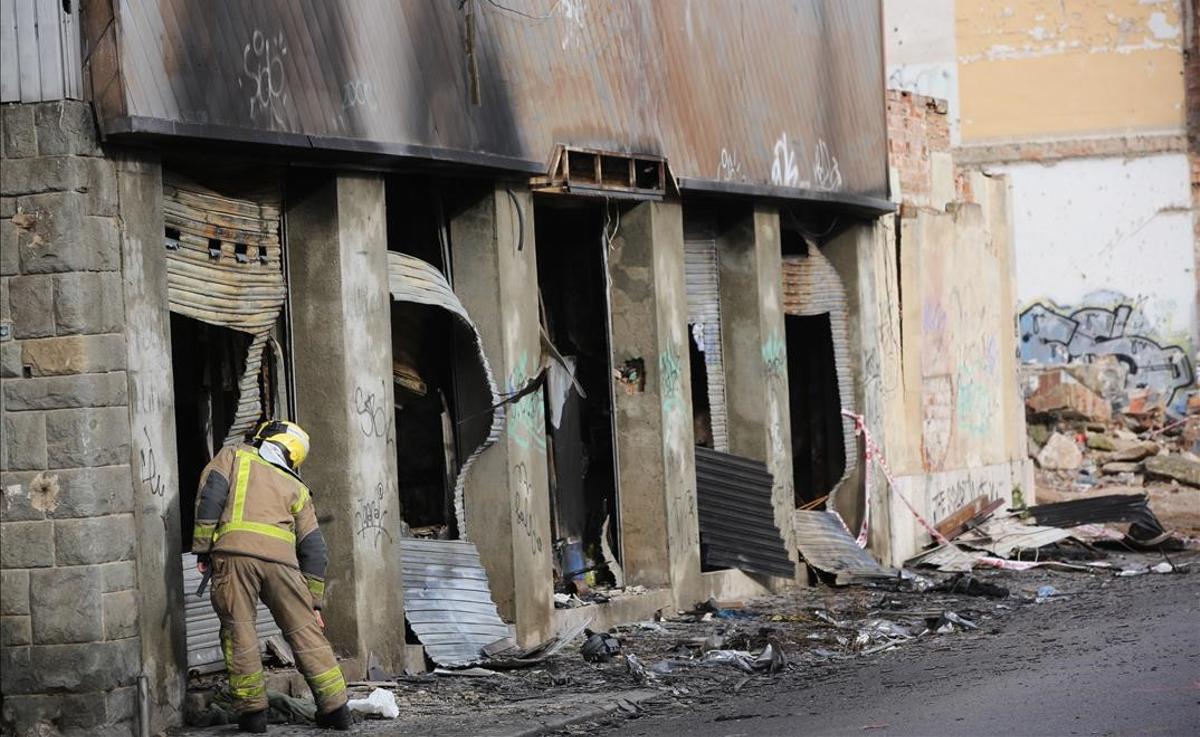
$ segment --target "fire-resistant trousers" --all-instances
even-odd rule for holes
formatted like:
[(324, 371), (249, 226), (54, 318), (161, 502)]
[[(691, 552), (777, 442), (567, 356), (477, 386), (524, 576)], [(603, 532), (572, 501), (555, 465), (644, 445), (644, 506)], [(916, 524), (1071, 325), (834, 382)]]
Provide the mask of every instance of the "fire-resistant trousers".
[(211, 601), (221, 623), (220, 636), (234, 708), (239, 714), (267, 709), (266, 687), (255, 626), (257, 601), (261, 596), (294, 653), (299, 669), (306, 679), (315, 699), (318, 713), (329, 713), (347, 702), (345, 681), (332, 650), (319, 625), (313, 608), (311, 595), (299, 570), (280, 564), (242, 555), (221, 554), (213, 556)]

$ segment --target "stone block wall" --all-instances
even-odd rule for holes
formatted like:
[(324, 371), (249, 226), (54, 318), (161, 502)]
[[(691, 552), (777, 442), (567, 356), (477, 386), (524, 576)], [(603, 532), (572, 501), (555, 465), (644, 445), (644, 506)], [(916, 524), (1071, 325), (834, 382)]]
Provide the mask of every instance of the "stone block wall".
[(5, 734), (116, 736), (136, 733), (136, 680), (141, 668), (136, 580), (134, 507), (120, 253), (116, 167), (98, 146), (89, 105), (66, 101), (0, 107), (0, 375), (3, 440), (0, 444), (0, 690), (5, 694), (0, 719)]

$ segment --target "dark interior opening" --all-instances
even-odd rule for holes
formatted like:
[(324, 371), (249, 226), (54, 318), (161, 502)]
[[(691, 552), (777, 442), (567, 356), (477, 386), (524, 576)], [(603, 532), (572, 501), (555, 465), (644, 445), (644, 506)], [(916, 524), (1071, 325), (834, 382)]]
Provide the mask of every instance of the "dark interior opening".
[(548, 337), (571, 368), (584, 396), (574, 388), (569, 371), (555, 362), (549, 370), (544, 392), (553, 540), (557, 561), (556, 588), (580, 593), (621, 583), (617, 487), (613, 445), (612, 372), (608, 330), (608, 301), (605, 254), (602, 239), (604, 220), (602, 209), (594, 206), (561, 208), (539, 205), (535, 211), (538, 282)]
[(239, 398), (238, 381), (245, 363), (251, 337), (247, 334), (172, 313), (170, 317), (180, 499), (180, 513), (183, 550), (191, 550), (195, 499), (202, 470), (220, 449), (233, 422)]
[(846, 460), (842, 430), (841, 407), (830, 320), (828, 314), (813, 316), (785, 315), (786, 331), (795, 503), (799, 506), (828, 494), (844, 473)]
[[(457, 539), (459, 535), (454, 508), (454, 485), (462, 460), (458, 445), (455, 365), (461, 341), (456, 338), (456, 325), (449, 313), (437, 307), (392, 300), (391, 315), (397, 479), (403, 520), (414, 536), (438, 539)], [(449, 246), (440, 183), (429, 176), (390, 176), (386, 192), (388, 249), (413, 256), (449, 274)]]
[(694, 325), (689, 324), (688, 329), (689, 338), (688, 342), (691, 383), (691, 394), (693, 411), (694, 441), (695, 445), (714, 449), (712, 421), (708, 388), (707, 366), (704, 353), (698, 343)]

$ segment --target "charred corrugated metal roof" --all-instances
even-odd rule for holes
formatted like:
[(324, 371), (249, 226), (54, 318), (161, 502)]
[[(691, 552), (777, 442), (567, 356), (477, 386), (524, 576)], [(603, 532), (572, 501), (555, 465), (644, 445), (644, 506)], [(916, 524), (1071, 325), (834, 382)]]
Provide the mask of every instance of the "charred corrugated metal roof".
[(748, 572), (792, 578), (795, 570), (776, 522), (772, 500), (773, 478), (764, 463), (696, 446), (696, 461), (698, 517), (702, 557), (706, 565), (735, 568)]
[(544, 173), (556, 144), (665, 157), (683, 189), (729, 191), (888, 207), (880, 0), (734, 0), (700, 3), (683, 0), (539, 0), (408, 2), (357, 0), (347, 2), (130, 0), (117, 3), (117, 23), (85, 23), (91, 53), (88, 79), (105, 133), (193, 137), (350, 152), (382, 160), (395, 156), (483, 165), (528, 173)]

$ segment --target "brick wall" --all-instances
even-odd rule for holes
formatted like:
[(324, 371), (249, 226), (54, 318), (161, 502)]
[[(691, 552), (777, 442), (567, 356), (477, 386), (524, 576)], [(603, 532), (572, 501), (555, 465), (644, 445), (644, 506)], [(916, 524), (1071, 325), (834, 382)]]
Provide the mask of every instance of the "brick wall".
[(967, 178), (959, 173), (952, 162), (947, 101), (900, 90), (887, 90), (886, 99), (889, 167), (897, 174), (902, 202), (909, 205), (941, 209), (951, 200), (972, 201)]
[(130, 438), (116, 170), (97, 145), (89, 106), (70, 101), (0, 107), (0, 312), (0, 408), (4, 436), (0, 448), (0, 689), (5, 694), (0, 718), (6, 734), (116, 736), (136, 733), (136, 679), (142, 665), (138, 633), (133, 492), (130, 464)]

